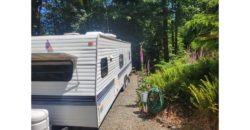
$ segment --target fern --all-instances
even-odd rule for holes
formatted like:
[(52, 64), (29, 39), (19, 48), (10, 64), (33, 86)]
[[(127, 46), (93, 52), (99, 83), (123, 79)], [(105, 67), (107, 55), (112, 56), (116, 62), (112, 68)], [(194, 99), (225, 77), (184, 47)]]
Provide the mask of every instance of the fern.
[(196, 107), (199, 111), (200, 112), (207, 115), (213, 114), (217, 114), (218, 112), (218, 80), (216, 77), (213, 82), (210, 81), (206, 75), (204, 80), (201, 79), (201, 84), (200, 84), (197, 86), (196, 86), (192, 84), (188, 87), (191, 95), (190, 100), (194, 107)]

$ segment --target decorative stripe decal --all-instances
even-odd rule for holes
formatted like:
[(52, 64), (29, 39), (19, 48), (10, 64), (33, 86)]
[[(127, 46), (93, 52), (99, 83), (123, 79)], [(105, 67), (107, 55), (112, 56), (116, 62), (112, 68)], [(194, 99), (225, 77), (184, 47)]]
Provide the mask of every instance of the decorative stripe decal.
[(131, 60), (126, 67), (118, 74), (118, 78), (119, 78), (123, 75), (125, 71), (129, 66), (131, 64)]
[(107, 94), (114, 84), (115, 83), (115, 79), (113, 79), (110, 83), (109, 82), (107, 86), (105, 86), (105, 87), (97, 96), (97, 100), (99, 103), (99, 100), (104, 98)]
[(47, 95), (32, 95), (32, 104), (37, 105), (96, 105), (95, 100), (95, 96), (63, 96)]

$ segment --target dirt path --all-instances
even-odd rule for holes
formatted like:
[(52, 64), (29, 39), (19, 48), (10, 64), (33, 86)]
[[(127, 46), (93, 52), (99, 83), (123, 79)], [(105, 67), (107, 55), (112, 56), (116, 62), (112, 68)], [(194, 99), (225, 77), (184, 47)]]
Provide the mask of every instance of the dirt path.
[(118, 96), (111, 109), (105, 119), (100, 128), (100, 130), (164, 130), (168, 129), (166, 127), (162, 127), (159, 123), (153, 120), (148, 119), (146, 120), (144, 119), (142, 114), (139, 110), (139, 108), (135, 105), (136, 95), (136, 89), (138, 86), (138, 79), (137, 75), (133, 74), (132, 74), (130, 78), (130, 82), (124, 92), (121, 92)]

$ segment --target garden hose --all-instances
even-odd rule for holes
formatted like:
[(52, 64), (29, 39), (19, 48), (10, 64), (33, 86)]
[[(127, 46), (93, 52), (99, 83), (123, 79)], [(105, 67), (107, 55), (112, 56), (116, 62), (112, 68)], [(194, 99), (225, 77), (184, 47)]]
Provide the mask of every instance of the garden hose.
[(160, 111), (163, 106), (164, 100), (163, 96), (157, 87), (158, 86), (153, 86), (148, 92), (148, 98), (147, 102), (148, 106), (150, 112), (155, 113), (160, 112)]

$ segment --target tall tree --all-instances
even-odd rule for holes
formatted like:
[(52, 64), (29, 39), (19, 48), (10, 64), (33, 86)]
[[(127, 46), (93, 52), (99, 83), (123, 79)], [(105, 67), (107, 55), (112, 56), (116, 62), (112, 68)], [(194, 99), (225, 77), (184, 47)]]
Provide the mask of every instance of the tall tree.
[(174, 33), (175, 32), (174, 36), (175, 34), (174, 45), (174, 53), (177, 54), (178, 54), (178, 27), (179, 23), (180, 19), (179, 21), (180, 17), (179, 18), (180, 10), (179, 12), (180, 8), (179, 10), (180, 6), (180, 5), (178, 1), (176, 1), (175, 14), (175, 24), (174, 31), (175, 29)]
[[(132, 47), (133, 63), (139, 70), (140, 66), (138, 49), (139, 51), (139, 43), (143, 43), (143, 48), (145, 52), (145, 60), (149, 59), (152, 66), (162, 60), (169, 61), (170, 57), (169, 53), (176, 54), (177, 57), (183, 53), (182, 46), (184, 45), (188, 46), (193, 43), (197, 35), (201, 35), (205, 36), (207, 31), (205, 29), (209, 30), (212, 26), (216, 27), (216, 23), (205, 24), (211, 19), (215, 17), (204, 17), (208, 14), (214, 14), (218, 9), (218, 0), (158, 0), (77, 0), (72, 1), (56, 0), (32, 0), (32, 35), (47, 35), (62, 34), (66, 32), (70, 32), (75, 31), (83, 34), (89, 31), (97, 31), (108, 32), (116, 34), (118, 38), (132, 42)], [(205, 30), (201, 34), (200, 30)], [(216, 34), (216, 29), (212, 35)], [(170, 49), (170, 44), (171, 42), (172, 48)]]
[(40, 19), (42, 18), (40, 18), (42, 5), (42, 0), (32, 0), (32, 6), (31, 10), (32, 14), (32, 35), (40, 35), (41, 29)]
[(163, 37), (162, 42), (163, 40), (164, 55), (164, 59), (167, 63), (169, 61), (169, 57), (168, 42), (168, 7), (167, 0), (162, 0), (162, 4), (163, 16), (163, 23), (162, 21), (163, 26), (162, 24), (163, 30)]
[(172, 50), (171, 48), (173, 55), (175, 52), (175, 40), (174, 42), (175, 38), (175, 31), (174, 33), (175, 28), (175, 24), (174, 20), (171, 20), (171, 36)]

